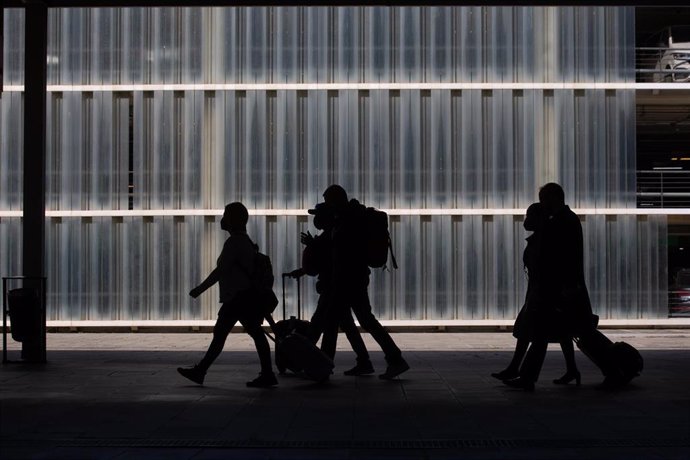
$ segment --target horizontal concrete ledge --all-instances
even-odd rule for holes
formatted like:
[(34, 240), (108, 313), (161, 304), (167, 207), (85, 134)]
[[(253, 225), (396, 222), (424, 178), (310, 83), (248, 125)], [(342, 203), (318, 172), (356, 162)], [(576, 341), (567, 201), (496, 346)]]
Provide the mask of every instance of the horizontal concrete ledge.
[[(690, 83), (678, 82), (659, 82), (655, 83), (629, 82), (449, 82), (369, 82), (355, 83), (341, 82), (339, 83), (190, 83), (168, 84), (93, 84), (81, 85), (77, 84), (47, 85), (46, 91), (50, 93), (57, 92), (114, 92), (193, 91), (346, 91), (351, 90), (364, 91), (391, 90), (396, 91), (433, 90), (667, 90), (676, 91), (690, 89)], [(5, 85), (3, 92), (24, 92), (24, 85)]]
[[(215, 321), (207, 320), (151, 320), (131, 321), (127, 320), (93, 321), (86, 320), (82, 321), (47, 321), (48, 332), (132, 332), (207, 332), (212, 330)], [(381, 323), (391, 331), (402, 332), (456, 332), (460, 331), (475, 332), (498, 331), (511, 331), (515, 320), (382, 320)], [(630, 319), (605, 319), (600, 321), (600, 328), (605, 329), (690, 329), (690, 317), (686, 318)], [(237, 326), (233, 331), (241, 331), (242, 327)]]

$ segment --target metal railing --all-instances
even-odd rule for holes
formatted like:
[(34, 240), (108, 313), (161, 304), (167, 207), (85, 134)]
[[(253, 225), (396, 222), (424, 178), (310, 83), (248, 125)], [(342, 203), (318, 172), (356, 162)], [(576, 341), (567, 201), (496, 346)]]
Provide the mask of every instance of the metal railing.
[(685, 49), (662, 47), (638, 47), (636, 50), (635, 67), (636, 71), (636, 80), (639, 82), (690, 82), (690, 49)]
[(637, 206), (641, 208), (647, 207), (658, 208), (690, 208), (690, 171), (674, 170), (639, 170), (637, 173)]

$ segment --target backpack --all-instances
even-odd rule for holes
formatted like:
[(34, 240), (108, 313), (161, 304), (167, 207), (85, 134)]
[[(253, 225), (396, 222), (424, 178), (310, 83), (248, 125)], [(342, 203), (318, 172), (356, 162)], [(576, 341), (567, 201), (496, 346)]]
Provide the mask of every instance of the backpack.
[(263, 289), (273, 290), (274, 278), (272, 264), (270, 257), (258, 251), (255, 252), (254, 263), (254, 270), (250, 277), (253, 287)]
[(273, 290), (274, 278), (272, 264), (269, 256), (260, 252), (255, 244), (254, 263), (254, 270), (250, 273), (238, 264), (238, 266), (250, 279), (251, 287), (241, 292), (240, 302), (246, 303), (249, 306), (256, 306), (263, 315), (270, 315), (275, 309), (279, 302)]
[(353, 204), (362, 207), (360, 217), (363, 222), (362, 228), (363, 232), (363, 243), (367, 265), (372, 268), (387, 268), (388, 254), (390, 253), (392, 265), (394, 269), (398, 268), (397, 262), (394, 255), (392, 247), (392, 243), (389, 230), (387, 213), (372, 207), (365, 207), (352, 199)]

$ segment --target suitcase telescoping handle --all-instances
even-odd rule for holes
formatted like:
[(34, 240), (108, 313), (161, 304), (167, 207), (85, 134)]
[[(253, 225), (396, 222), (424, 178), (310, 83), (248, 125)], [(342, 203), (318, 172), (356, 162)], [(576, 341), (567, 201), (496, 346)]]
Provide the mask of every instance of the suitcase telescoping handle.
[[(289, 273), (282, 273), (282, 298), (283, 318), (285, 319), (287, 318), (286, 313), (286, 300), (285, 279), (293, 276)], [(297, 319), (301, 319), (301, 288), (300, 277), (295, 278), (297, 285)]]

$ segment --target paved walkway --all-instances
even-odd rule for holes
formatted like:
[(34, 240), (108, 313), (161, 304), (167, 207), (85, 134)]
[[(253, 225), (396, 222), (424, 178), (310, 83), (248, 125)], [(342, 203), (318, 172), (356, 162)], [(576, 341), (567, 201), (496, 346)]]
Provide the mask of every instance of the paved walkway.
[[(584, 378), (582, 387), (558, 387), (549, 382), (563, 373), (564, 362), (556, 345), (551, 348), (536, 393), (512, 390), (488, 376), (506, 365), (515, 341), (509, 333), (463, 333), (393, 334), (413, 368), (396, 381), (385, 382), (373, 377), (348, 378), (341, 374), (355, 359), (341, 336), (336, 372), (329, 384), (315, 385), (296, 376), (282, 376), (279, 387), (271, 390), (249, 389), (243, 384), (257, 373), (258, 365), (249, 337), (234, 333), (203, 387), (190, 384), (175, 373), (175, 367), (196, 362), (210, 339), (210, 334), (49, 334), (49, 365), (6, 364), (0, 368), (0, 459), (28, 458), (265, 459), (471, 458), (648, 459), (690, 459), (690, 330), (653, 331), (607, 331), (612, 340), (624, 340), (639, 348), (645, 359), (644, 375), (617, 393), (594, 388), (602, 380), (599, 372), (579, 351), (577, 357)], [(383, 354), (367, 336), (377, 370), (384, 371)]]

